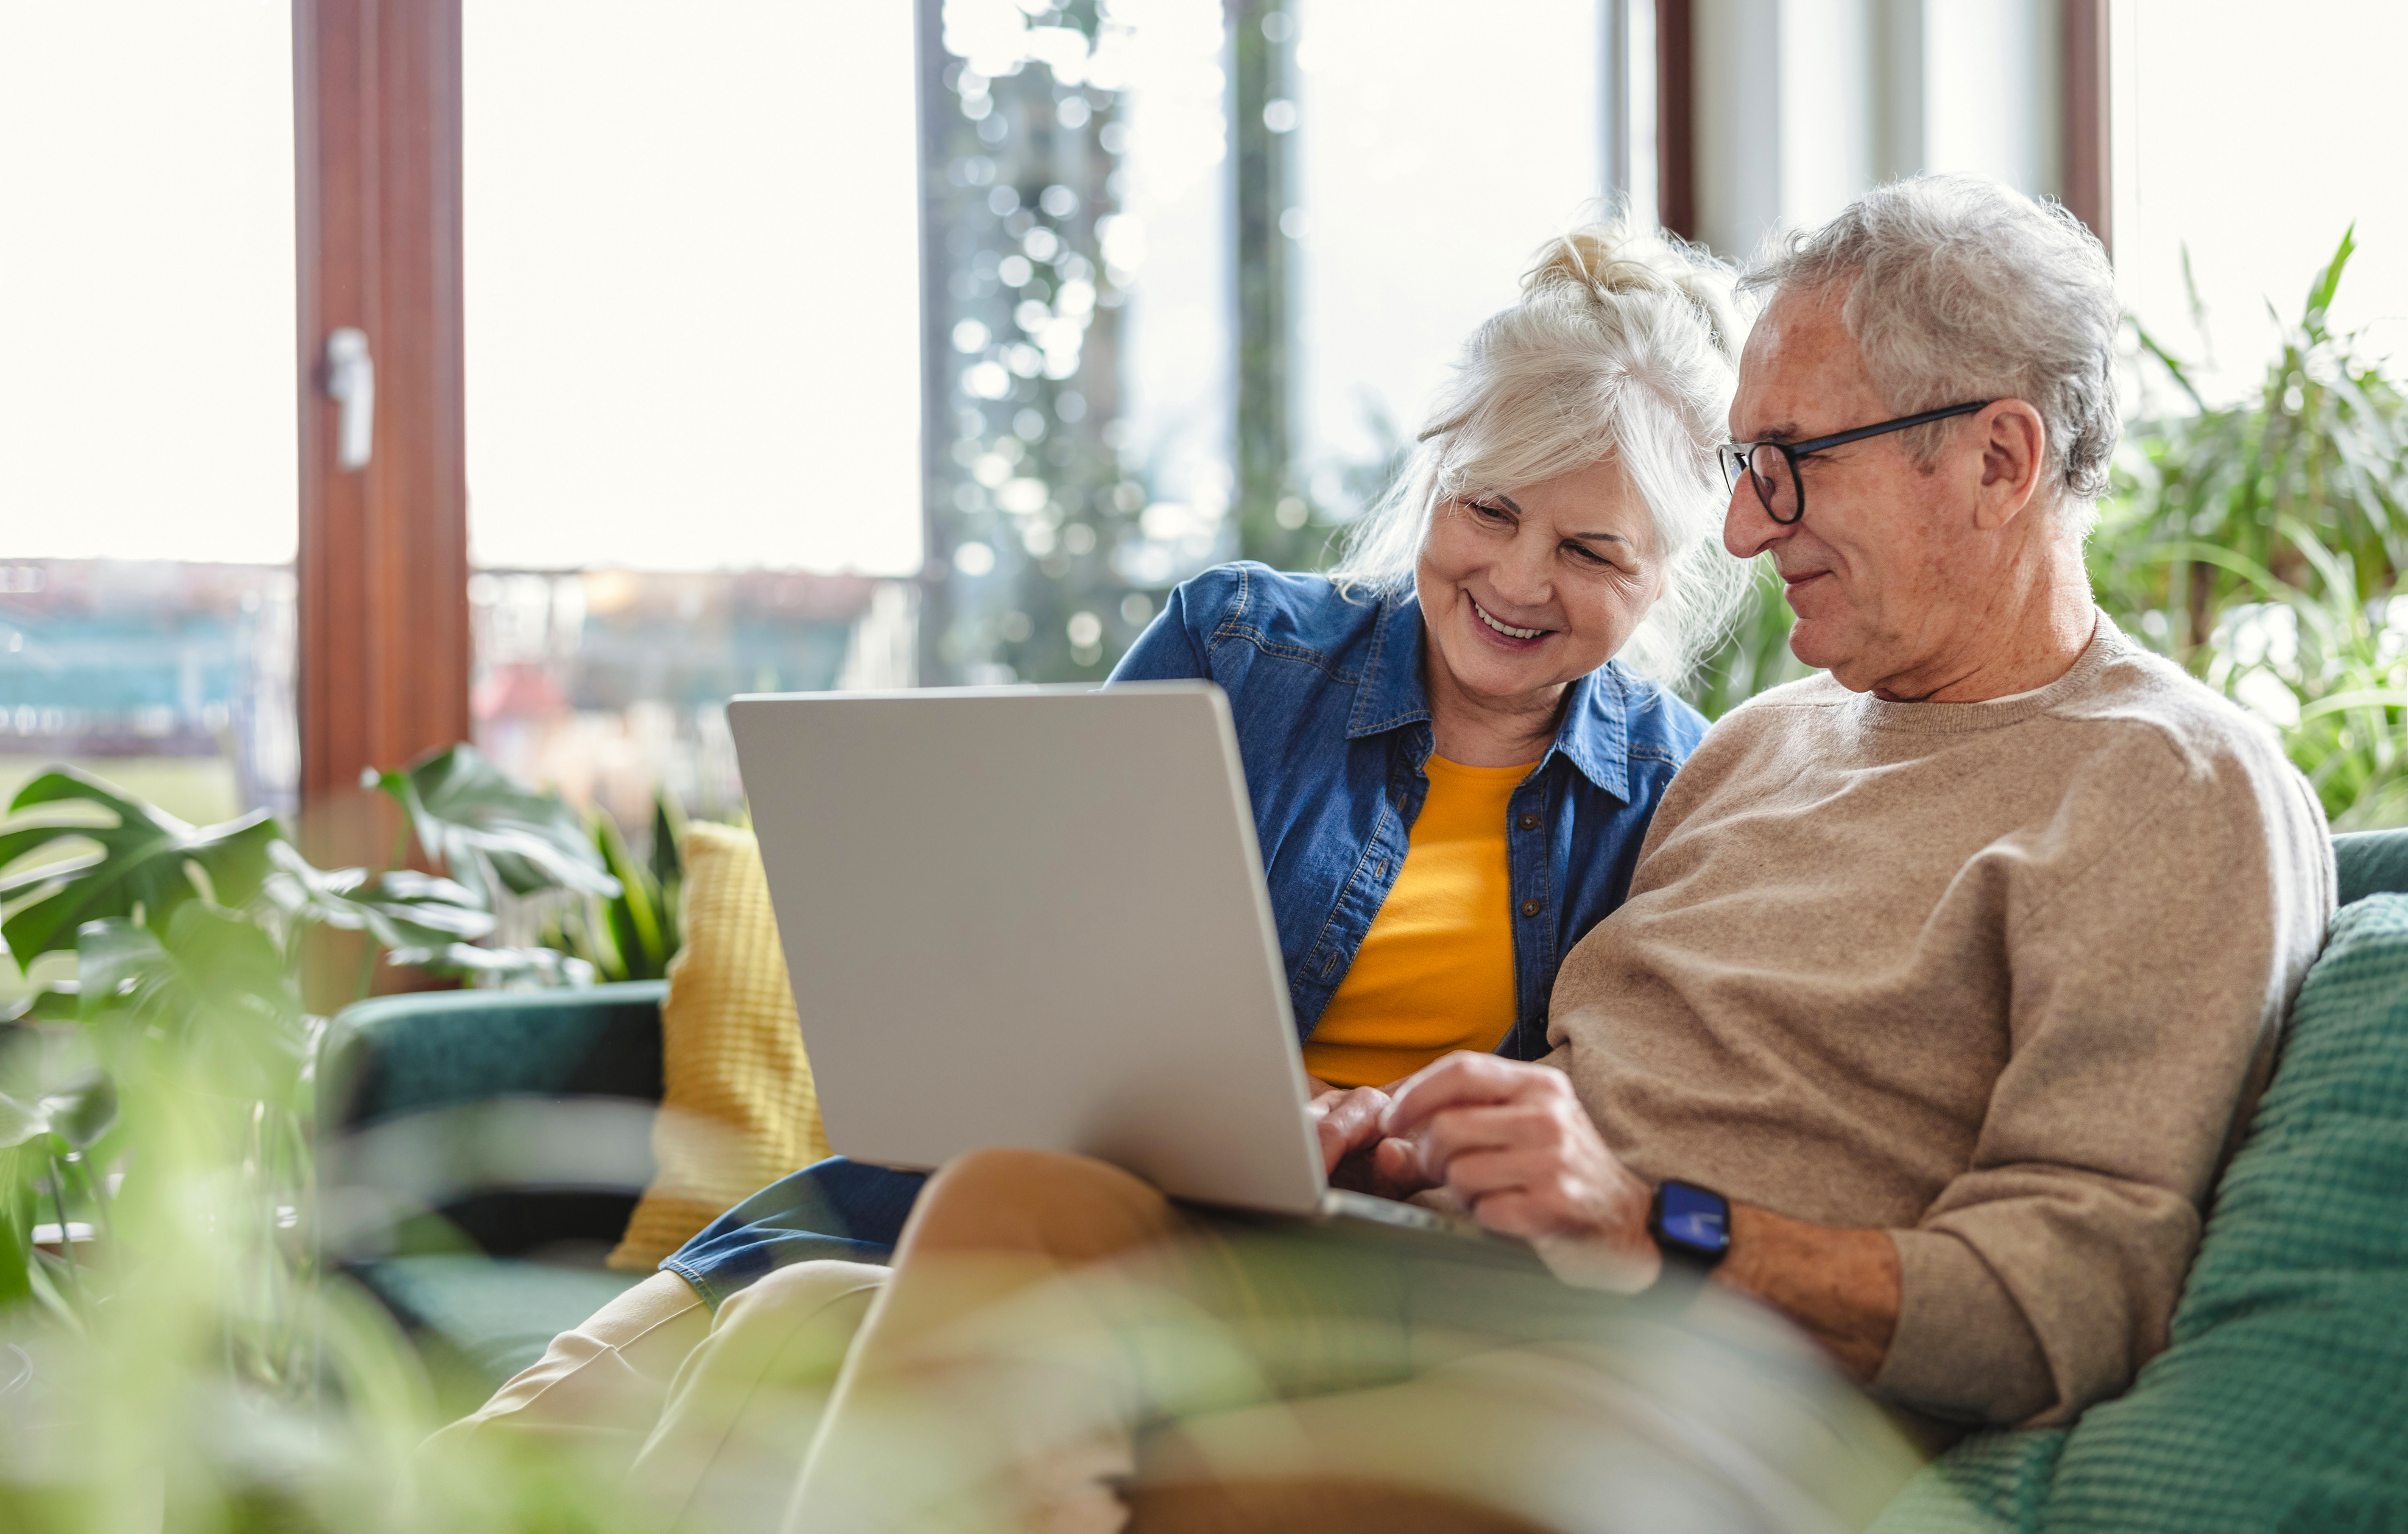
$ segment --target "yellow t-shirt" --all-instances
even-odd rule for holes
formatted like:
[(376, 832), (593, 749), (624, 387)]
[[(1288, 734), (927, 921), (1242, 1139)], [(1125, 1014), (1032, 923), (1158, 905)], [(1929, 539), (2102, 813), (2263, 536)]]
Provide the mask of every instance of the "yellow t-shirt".
[(1308, 1070), (1336, 1085), (1384, 1085), (1411, 1073), (1451, 1050), (1493, 1051), (1514, 1022), (1515, 992), (1507, 821), (1509, 798), (1536, 764), (1487, 768), (1463, 766), (1433, 754), (1426, 762), (1429, 791), (1410, 834), (1407, 858), (1339, 988), (1303, 1050)]

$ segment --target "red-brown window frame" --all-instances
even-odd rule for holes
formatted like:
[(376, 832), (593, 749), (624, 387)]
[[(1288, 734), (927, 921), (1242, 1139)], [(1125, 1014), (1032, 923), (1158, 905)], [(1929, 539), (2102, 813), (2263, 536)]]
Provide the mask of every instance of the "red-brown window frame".
[[(300, 486), (297, 571), (297, 703), (305, 838), (321, 857), (349, 861), (386, 856), (386, 818), (359, 790), (361, 773), (467, 737), (470, 728), (463, 311), (461, 0), (294, 0)], [(337, 406), (326, 392), (323, 361), (328, 336), (345, 325), (366, 333), (375, 368), (374, 451), (364, 469), (342, 469), (337, 456)]]

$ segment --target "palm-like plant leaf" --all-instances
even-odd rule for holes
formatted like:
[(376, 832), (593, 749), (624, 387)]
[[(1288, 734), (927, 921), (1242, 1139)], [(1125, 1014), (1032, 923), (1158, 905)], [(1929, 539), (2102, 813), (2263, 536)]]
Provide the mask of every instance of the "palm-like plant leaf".
[(490, 901), (487, 874), (511, 894), (523, 896), (552, 888), (608, 897), (619, 892), (575, 810), (556, 795), (533, 791), (515, 782), (472, 747), (462, 743), (427, 754), (403, 769), (364, 774), (363, 785), (381, 789), (405, 809), (421, 846), (460, 882)]
[(264, 810), (220, 824), (198, 828), (133, 798), (101, 779), (70, 767), (45, 772), (23, 786), (9, 807), (15, 813), (46, 806), (84, 806), (108, 816), (108, 822), (50, 820), (0, 831), (0, 870), (6, 870), (36, 853), (79, 839), (98, 844), (96, 852), (0, 877), (0, 902), (38, 891), (0, 925), (0, 933), (22, 967), (47, 951), (74, 948), (78, 930), (89, 922), (143, 914), (145, 921), (164, 927), (177, 908), (201, 894), (188, 869), (196, 865), (207, 877), (208, 891), (221, 904), (240, 905), (253, 897), (270, 870), (268, 848), (283, 836), (272, 816)]
[(2357, 353), (2355, 337), (2331, 331), (2329, 307), (2357, 246), (2347, 232), (2316, 276), (2254, 397), (2233, 405), (2205, 407), (2182, 365), (2145, 333), (2143, 350), (2164, 365), (2194, 409), (2137, 422), (2117, 465), (2117, 491), (2088, 550), (2099, 599), (2122, 625), (2283, 726), (2288, 755), (2317, 790), (2337, 829), (2394, 824), (2408, 818), (2408, 757), (2401, 735), (2408, 717), (2408, 676), (2394, 612), (2408, 566), (2408, 404), (2398, 383)]

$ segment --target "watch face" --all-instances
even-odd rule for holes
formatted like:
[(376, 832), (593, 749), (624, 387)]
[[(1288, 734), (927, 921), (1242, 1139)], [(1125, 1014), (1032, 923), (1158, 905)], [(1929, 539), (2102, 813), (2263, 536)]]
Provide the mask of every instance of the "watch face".
[(1719, 1254), (1727, 1249), (1730, 1240), (1727, 1226), (1728, 1210), (1727, 1201), (1712, 1192), (1682, 1183), (1669, 1181), (1661, 1185), (1659, 1228), (1663, 1238), (1705, 1254)]

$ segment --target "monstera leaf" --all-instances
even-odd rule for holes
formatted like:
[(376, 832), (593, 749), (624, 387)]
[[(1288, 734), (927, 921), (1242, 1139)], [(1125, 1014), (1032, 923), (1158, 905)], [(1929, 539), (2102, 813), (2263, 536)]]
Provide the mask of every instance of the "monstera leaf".
[(308, 864), (289, 843), (276, 842), (267, 851), (275, 870), (263, 884), (267, 900), (292, 918), (349, 931), (364, 930), (388, 949), (414, 949), (478, 939), (493, 930), (496, 920), (472, 891), (453, 882), (407, 868), (373, 873), (364, 868), (321, 870)]
[(123, 918), (86, 924), (78, 938), (80, 1019), (97, 1034), (143, 1047), (152, 1043), (176, 1049), (197, 1079), (231, 1094), (283, 1101), (297, 1079), (303, 1052), (304, 1014), (291, 962), (269, 934), (241, 913), (194, 900), (178, 909), (164, 936)]
[(69, 767), (45, 772), (25, 785), (9, 806), (14, 813), (43, 806), (88, 805), (109, 817), (109, 824), (47, 822), (0, 831), (0, 871), (36, 852), (78, 839), (96, 843), (98, 850), (0, 878), (0, 903), (40, 891), (0, 925), (0, 933), (22, 968), (44, 952), (76, 947), (78, 930), (91, 922), (141, 916), (145, 923), (163, 930), (178, 908), (200, 895), (187, 866), (199, 866), (217, 902), (238, 907), (257, 894), (271, 867), (267, 851), (283, 834), (266, 810), (216, 825), (198, 828), (128, 796), (108, 781)]
[(423, 969), (429, 972), (501, 985), (588, 986), (596, 982), (597, 972), (592, 962), (546, 947), (481, 947), (463, 942), (420, 948), (395, 949), (388, 955), (392, 963)]
[[(24, 1094), (17, 1097), (0, 1091), (0, 1152), (53, 1136), (79, 1151), (91, 1148), (116, 1121), (117, 1097), (112, 1079), (96, 1069), (85, 1069), (64, 1082), (47, 1081), (36, 1074), (29, 1091), (11, 1081)], [(30, 1047), (25, 1054), (38, 1054)]]
[(515, 782), (470, 745), (459, 744), (424, 755), (404, 769), (363, 773), (363, 786), (379, 788), (396, 800), (408, 813), (420, 844), (457, 880), (489, 905), (488, 875), (514, 896), (557, 888), (608, 898), (619, 894), (619, 882), (609, 875), (576, 811), (555, 794), (534, 792)]

